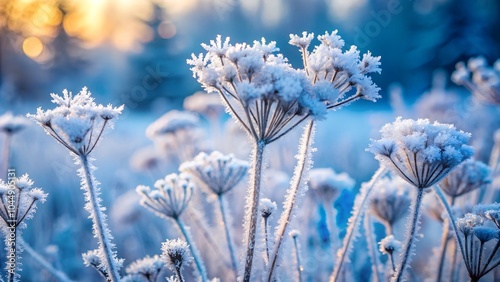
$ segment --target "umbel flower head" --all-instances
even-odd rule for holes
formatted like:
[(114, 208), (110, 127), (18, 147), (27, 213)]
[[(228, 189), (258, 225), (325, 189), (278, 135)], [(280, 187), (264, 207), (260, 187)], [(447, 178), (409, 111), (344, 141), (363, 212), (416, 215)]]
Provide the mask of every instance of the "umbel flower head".
[(500, 59), (497, 60), (492, 67), (488, 66), (486, 59), (480, 56), (481, 57), (470, 58), (467, 64), (461, 62), (457, 63), (456, 68), (452, 75), (452, 81), (459, 85), (462, 85), (468, 89), (479, 100), (488, 103), (499, 105), (500, 103)]
[(112, 107), (112, 105), (104, 106), (100, 104), (96, 104), (90, 93), (85, 86), (78, 94), (74, 95), (66, 90), (63, 90), (63, 96), (52, 93), (52, 102), (58, 106), (54, 109), (45, 111), (38, 107), (36, 114), (28, 114), (27, 116), (35, 121), (44, 128), (46, 132), (73, 153), (80, 156), (86, 156), (94, 149), (106, 127), (112, 127), (114, 121), (121, 113), (123, 109), (123, 105), (119, 107)]
[(479, 161), (468, 160), (458, 166), (449, 173), (440, 184), (440, 186), (447, 195), (454, 198), (465, 194), (477, 189), (484, 188), (487, 184), (491, 183), (490, 172), (491, 174), (491, 169), (485, 164)]
[(373, 193), (370, 204), (370, 212), (383, 223), (390, 228), (400, 219), (405, 215), (411, 203), (411, 199), (409, 189), (410, 184), (398, 177), (384, 177), (375, 184), (372, 194)]
[(340, 194), (344, 190), (349, 190), (354, 187), (355, 181), (346, 173), (336, 173), (333, 169), (329, 168), (316, 168), (310, 170), (309, 175), (309, 187), (314, 191), (315, 191), (320, 199), (327, 203), (333, 202)]
[(152, 211), (157, 215), (161, 217), (177, 219), (184, 211), (187, 207), (192, 196), (193, 190), (195, 186), (188, 175), (184, 174), (174, 174), (176, 173), (167, 175), (164, 179), (160, 179), (155, 182), (153, 190), (149, 186), (140, 185), (135, 189), (141, 197), (141, 204)]
[(10, 112), (8, 112), (0, 116), (0, 132), (3, 132), (11, 135), (16, 133), (20, 131), (25, 128), (28, 124), (28, 120), (25, 117), (21, 116), (15, 116)]
[(384, 125), (380, 131), (382, 136), (380, 140), (372, 140), (371, 144), (367, 150), (373, 153), (375, 157), (381, 164), (394, 172), (417, 188), (427, 188), (437, 183), (443, 178), (455, 167), (473, 155), (474, 151), (472, 147), (466, 144), (471, 134), (456, 130), (453, 125), (437, 123), (439, 122), (430, 123), (428, 119), (421, 119), (415, 120), (398, 117), (395, 122)]
[[(319, 37), (321, 44), (308, 58), (307, 48), (314, 35), (305, 33), (303, 38), (291, 35), (290, 44), (302, 47), (304, 62), (304, 70), (293, 68), (285, 57), (277, 52), (276, 42), (256, 41), (251, 45), (245, 43), (231, 44), (228, 37), (223, 42), (220, 35), (208, 45), (202, 44), (207, 54), (192, 55), (192, 59), (187, 61), (194, 75), (207, 92), (217, 92), (232, 115), (254, 139), (269, 143), (275, 141), (310, 116), (320, 119), (324, 117), (327, 109), (342, 105), (362, 97), (372, 100), (378, 97), (378, 89), (366, 74), (380, 70), (378, 60), (369, 54), (360, 59), (359, 52), (354, 48), (342, 53), (343, 42), (335, 32)], [(351, 99), (345, 99), (345, 94), (352, 88), (358, 89), (359, 95)], [(309, 77), (310, 65), (315, 69), (316, 78)]]
[(209, 154), (203, 153), (198, 154), (192, 161), (184, 162), (179, 169), (180, 171), (193, 176), (201, 182), (204, 187), (217, 195), (221, 195), (231, 190), (243, 179), (247, 172), (248, 168), (248, 163), (245, 161), (237, 159), (231, 154), (225, 155), (217, 151), (215, 151)]
[[(37, 203), (41, 203), (45, 202), (48, 195), (40, 188), (33, 188), (34, 182), (29, 178), (28, 174), (25, 174), (19, 178), (15, 178), (7, 183), (3, 182), (0, 178), (0, 197), (1, 201), (0, 210), (0, 216), (2, 220), (0, 223), (0, 227), (10, 227), (13, 223), (17, 227), (25, 227), (26, 225), (24, 221), (27, 219), (31, 219), (36, 211)], [(9, 206), (14, 203), (15, 210)]]
[(178, 238), (173, 240), (166, 240), (166, 242), (162, 243), (162, 248), (161, 246), (162, 253), (161, 257), (166, 264), (168, 268), (174, 271), (178, 270), (182, 270), (184, 266), (189, 264), (193, 259), (190, 253), (189, 249), (189, 245), (184, 241)]
[(164, 267), (165, 263), (159, 255), (154, 255), (153, 257), (147, 256), (144, 258), (136, 261), (130, 264), (130, 265), (126, 270), (127, 274), (132, 275), (136, 275), (141, 276), (149, 281), (156, 281), (159, 274)]
[(395, 237), (391, 234), (382, 239), (379, 243), (379, 251), (383, 254), (390, 255), (395, 252), (398, 252), (401, 248), (401, 242), (395, 239)]
[(173, 110), (166, 113), (147, 127), (146, 132), (146, 136), (153, 139), (167, 135), (171, 134), (175, 134), (183, 130), (188, 130), (195, 127), (199, 127), (199, 118), (195, 115), (191, 113), (177, 110)]

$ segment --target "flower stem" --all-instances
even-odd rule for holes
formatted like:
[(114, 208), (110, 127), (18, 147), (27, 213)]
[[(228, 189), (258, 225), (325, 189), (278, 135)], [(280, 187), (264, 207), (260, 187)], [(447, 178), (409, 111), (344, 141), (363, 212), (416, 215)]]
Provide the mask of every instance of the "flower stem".
[(373, 229), (373, 225), (371, 217), (368, 213), (365, 217), (364, 221), (366, 236), (367, 244), (369, 249), (369, 253), (371, 258), (372, 263), (372, 267), (373, 281), (375, 282), (384, 281), (381, 278), (379, 271), (379, 260), (377, 255), (377, 251), (375, 245), (375, 241)]
[(176, 270), (176, 274), (178, 279), (178, 282), (184, 282), (184, 278), (182, 274), (181, 268), (180, 267), (176, 267), (175, 270)]
[(252, 268), (254, 253), (255, 251), (256, 239), (257, 221), (259, 216), (258, 211), (260, 195), (261, 178), (263, 161), (263, 155), (266, 144), (263, 140), (257, 140), (254, 148), (251, 172), (251, 181), (247, 201), (247, 208), (250, 208), (245, 217), (245, 224), (247, 229), (246, 248), (245, 264), (243, 276), (243, 281), (248, 282), (251, 280)]
[(68, 282), (73, 281), (67, 277), (66, 274), (60, 271), (55, 268), (29, 245), (22, 237), (19, 237), (19, 243), (34, 260), (48, 272), (57, 279), (62, 282)]
[(420, 209), (422, 201), (424, 194), (424, 189), (418, 188), (416, 200), (414, 204), (413, 203), (409, 233), (407, 236), (404, 246), (404, 251), (402, 254), (402, 260), (398, 266), (394, 275), (391, 282), (398, 282), (403, 281), (405, 271), (408, 266), (412, 253), (413, 243), (415, 239), (416, 234), (418, 230), (418, 225), (420, 214)]
[(269, 247), (268, 230), (268, 217), (265, 217), (263, 218), (264, 222), (264, 231), (266, 252), (267, 264), (269, 261)]
[(79, 155), (84, 174), (82, 177), (82, 182), (87, 194), (88, 207), (93, 223), (94, 233), (98, 240), (102, 255), (103, 255), (103, 263), (107, 270), (108, 275), (107, 279), (112, 282), (116, 282), (120, 281), (117, 267), (114, 261), (114, 253), (113, 253), (111, 240), (112, 236), (107, 229), (107, 225), (105, 222), (105, 216), (103, 212), (104, 208), (100, 204), (101, 199), (99, 197), (91, 171), (87, 156), (85, 155)]
[(221, 194), (218, 195), (218, 200), (221, 214), (222, 218), (222, 223), (224, 228), (228, 246), (228, 248), (233, 270), (236, 277), (237, 274), (237, 265), (236, 256), (235, 252), (229, 229), (229, 223), (227, 219), (226, 209), (224, 203), (224, 199), (223, 199)]
[(300, 253), (299, 249), (298, 240), (297, 236), (293, 238), (294, 243), (295, 251), (297, 262), (297, 270), (298, 278), (299, 282), (302, 282), (302, 275), (303, 267), (301, 261)]
[(446, 254), (449, 240), (449, 224), (448, 220), (444, 220), (443, 223), (443, 232), (441, 246), (440, 256), (438, 272), (436, 279), (436, 282), (437, 282), (441, 281), (444, 268), (445, 261), (446, 259)]
[(330, 278), (330, 282), (334, 282), (339, 281), (341, 271), (344, 263), (348, 255), (350, 248), (351, 241), (355, 238), (355, 235), (359, 227), (360, 221), (362, 218), (371, 194), (372, 189), (377, 180), (385, 173), (385, 169), (381, 166), (375, 173), (370, 181), (361, 187), (360, 192), (355, 201), (355, 205), (353, 208), (352, 216), (350, 218), (348, 222), (349, 226), (343, 241), (343, 245), (339, 253), (335, 268)]
[(203, 282), (207, 281), (207, 277), (205, 269), (201, 258), (193, 240), (192, 239), (190, 234), (186, 228), (186, 227), (182, 221), (179, 217), (173, 219), (175, 220), (175, 221), (186, 241), (189, 246), (192, 255), (197, 269)]
[(285, 199), (284, 209), (280, 217), (278, 226), (275, 233), (275, 244), (272, 252), (270, 256), (269, 267), (267, 277), (267, 281), (272, 281), (280, 252), (282, 248), (282, 244), (287, 232), (294, 213), (297, 207), (298, 199), (303, 193), (300, 193), (301, 188), (307, 189), (305, 182), (307, 178), (307, 172), (311, 164), (311, 145), (313, 141), (315, 125), (314, 120), (311, 119), (305, 127), (304, 132), (301, 138), (297, 164), (295, 168), (292, 183), (290, 188), (287, 192)]

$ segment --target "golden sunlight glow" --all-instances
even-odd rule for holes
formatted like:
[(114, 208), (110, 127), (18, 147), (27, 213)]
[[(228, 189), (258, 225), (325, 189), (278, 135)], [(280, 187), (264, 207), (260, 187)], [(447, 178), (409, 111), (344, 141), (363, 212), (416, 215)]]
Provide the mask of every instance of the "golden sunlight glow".
[(22, 45), (23, 51), (27, 56), (31, 58), (35, 58), (39, 56), (42, 53), (43, 49), (43, 44), (39, 38), (35, 37), (29, 37), (24, 40)]

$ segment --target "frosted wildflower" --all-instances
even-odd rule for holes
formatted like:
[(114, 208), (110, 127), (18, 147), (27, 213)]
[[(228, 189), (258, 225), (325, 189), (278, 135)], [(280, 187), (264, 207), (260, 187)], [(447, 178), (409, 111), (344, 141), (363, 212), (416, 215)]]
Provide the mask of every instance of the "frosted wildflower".
[(391, 234), (382, 239), (379, 243), (379, 249), (381, 253), (387, 255), (391, 255), (395, 252), (396, 252), (400, 251), (401, 247), (401, 242), (395, 239), (394, 235)]
[(293, 230), (289, 232), (289, 236), (292, 238), (294, 238), (294, 239), (299, 237), (300, 235), (300, 231), (296, 229), (293, 229)]
[(154, 147), (144, 147), (146, 148), (141, 148), (134, 152), (130, 160), (130, 165), (134, 170), (139, 171), (150, 171), (158, 168), (162, 161), (161, 156), (160, 158), (159, 153)]
[(199, 126), (199, 118), (192, 113), (175, 110), (171, 110), (159, 118), (146, 128), (146, 136), (152, 139), (165, 136), (171, 134), (175, 134), (179, 131), (186, 130)]
[(401, 242), (395, 239), (395, 237), (391, 234), (382, 239), (379, 243), (379, 250), (382, 254), (390, 256), (389, 257), (391, 264), (392, 273), (396, 271), (395, 259), (394, 258), (395, 253), (400, 251), (401, 249)]
[(194, 160), (182, 163), (179, 169), (180, 171), (193, 176), (203, 184), (208, 190), (217, 195), (222, 195), (232, 190), (246, 175), (248, 168), (248, 162), (236, 158), (231, 154), (225, 155), (217, 151), (207, 154), (202, 152), (195, 157)]
[(74, 95), (66, 90), (63, 90), (63, 96), (52, 93), (52, 102), (58, 106), (54, 109), (45, 111), (38, 107), (36, 114), (28, 114), (27, 116), (37, 122), (50, 135), (74, 154), (81, 156), (86, 156), (92, 152), (106, 128), (112, 128), (114, 121), (120, 115), (123, 109), (123, 105), (119, 107), (105, 106), (95, 103), (91, 94), (85, 86), (78, 94)]
[(355, 181), (346, 173), (336, 173), (333, 169), (329, 168), (316, 168), (310, 170), (309, 175), (309, 187), (316, 192), (319, 198), (326, 203), (332, 203), (340, 194), (344, 190), (350, 190), (354, 187)]
[(130, 264), (130, 266), (126, 268), (126, 273), (132, 275), (139, 275), (143, 277), (149, 281), (157, 281), (158, 276), (162, 270), (165, 264), (165, 261), (157, 255), (152, 256), (154, 257), (147, 256), (144, 258), (136, 261)]
[(466, 144), (470, 137), (470, 134), (456, 130), (453, 125), (443, 124), (437, 122), (431, 123), (426, 119), (411, 120), (398, 117), (394, 123), (384, 125), (381, 130), (382, 138), (378, 140), (373, 140), (368, 150), (374, 154), (376, 159), (380, 161), (381, 165), (385, 166), (416, 187), (420, 189), (430, 187), (438, 182), (443, 178), (455, 167), (473, 155), (474, 149)]
[(184, 101), (183, 106), (185, 110), (198, 113), (210, 117), (214, 118), (220, 115), (225, 111), (224, 107), (221, 103), (220, 99), (218, 95), (214, 93), (206, 93), (201, 91), (195, 93), (192, 95), (187, 97)]
[[(483, 218), (479, 215), (468, 213), (463, 218), (459, 218), (456, 222), (460, 236), (463, 240), (465, 248), (462, 251), (462, 256), (469, 276), (472, 281), (478, 281), (485, 275), (497, 267), (498, 264), (494, 258), (498, 258), (498, 252), (500, 245), (499, 236), (500, 234), (498, 229), (485, 226), (483, 226)], [(495, 247), (488, 242), (493, 241)]]
[(296, 261), (297, 259), (296, 266), (298, 278), (299, 281), (303, 281), (302, 278), (302, 272), (304, 271), (304, 267), (301, 262), (303, 262), (302, 261), (299, 242), (298, 240), (300, 236), (300, 231), (296, 229), (294, 229), (290, 231), (288, 235), (292, 238), (294, 245), (295, 253)]
[(8, 112), (0, 116), (0, 132), (3, 132), (10, 135), (17, 133), (22, 130), (27, 126), (28, 126), (28, 123), (27, 119), (22, 116), (15, 116), (10, 112)]
[(388, 230), (388, 234), (392, 234), (392, 228), (397, 221), (406, 215), (408, 208), (411, 204), (411, 199), (409, 193), (410, 189), (411, 189), (408, 183), (399, 177), (388, 178), (390, 177), (384, 177), (375, 184), (370, 204), (370, 212), (384, 224)]
[(478, 215), (485, 219), (492, 221), (499, 230), (500, 228), (500, 204), (498, 203), (494, 203), (490, 204), (481, 204), (477, 205), (473, 208), (473, 212)]
[[(9, 183), (3, 182), (0, 178), (0, 196), (1, 202), (0, 215), (2, 219), (0, 226), (3, 228), (9, 228), (13, 222), (16, 228), (26, 228), (25, 220), (33, 218), (36, 211), (37, 205), (39, 203), (44, 203), (48, 195), (42, 189), (33, 187), (34, 182), (29, 178), (28, 174), (24, 174), (23, 176), (9, 180)], [(15, 209), (9, 208), (10, 203), (15, 203)]]
[(100, 250), (91, 250), (87, 252), (82, 254), (82, 258), (85, 266), (88, 267), (92, 267), (95, 269), (105, 278), (108, 276), (108, 272), (101, 260), (101, 255), (99, 251)]
[(276, 202), (269, 200), (271, 199), (265, 198), (260, 201), (260, 210), (261, 216), (265, 219), (269, 218), (277, 209), (277, 207)]
[(490, 174), (492, 170), (485, 164), (478, 161), (469, 160), (464, 162), (451, 171), (443, 180), (440, 184), (440, 186), (445, 193), (450, 197), (455, 198), (475, 190), (483, 188), (491, 182)]
[(160, 179), (155, 182), (153, 190), (149, 186), (139, 185), (136, 189), (137, 193), (141, 196), (140, 204), (149, 209), (157, 215), (161, 217), (177, 219), (184, 211), (187, 207), (191, 199), (195, 186), (188, 175), (184, 174), (168, 174), (164, 179)]
[(498, 66), (500, 64), (500, 60), (496, 61), (493, 67), (488, 66), (485, 57), (477, 57), (475, 58), (470, 58), (467, 65), (462, 62), (457, 63), (455, 72), (452, 75), (452, 79), (456, 84), (461, 85), (468, 89), (475, 97), (484, 102), (498, 105), (500, 102), (500, 70)]
[(162, 253), (161, 257), (166, 264), (168, 268), (175, 272), (177, 277), (177, 281), (181, 282), (185, 281), (183, 277), (182, 272), (184, 266), (189, 264), (193, 259), (190, 253), (188, 244), (184, 241), (180, 239), (176, 239), (172, 240), (166, 240), (166, 242), (162, 243), (162, 248), (161, 246)]

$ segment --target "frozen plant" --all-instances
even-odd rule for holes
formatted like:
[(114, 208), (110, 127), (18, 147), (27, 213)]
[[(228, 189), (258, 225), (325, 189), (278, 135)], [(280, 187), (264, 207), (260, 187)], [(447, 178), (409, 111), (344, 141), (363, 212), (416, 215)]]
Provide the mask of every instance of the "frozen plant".
[(382, 254), (390, 256), (389, 257), (389, 258), (391, 265), (392, 272), (395, 272), (396, 270), (394, 255), (395, 252), (399, 252), (401, 249), (401, 242), (395, 239), (394, 235), (391, 234), (382, 239), (379, 243), (379, 250)]
[(269, 230), (268, 224), (270, 216), (277, 210), (277, 207), (276, 202), (274, 202), (267, 198), (262, 198), (261, 201), (260, 206), (260, 210), (261, 216), (263, 220), (264, 236), (266, 252), (266, 258), (268, 262), (269, 260), (269, 243), (268, 228)]
[(214, 93), (206, 93), (201, 91), (193, 94), (193, 95), (186, 97), (184, 101), (183, 106), (186, 110), (204, 115), (211, 119), (215, 119), (219, 117), (225, 110), (224, 106), (222, 104), (218, 95)]
[(406, 215), (407, 210), (411, 203), (410, 190), (409, 184), (398, 176), (394, 177), (385, 177), (380, 179), (375, 185), (372, 197), (371, 198), (369, 212), (375, 217), (383, 223), (386, 229), (386, 234), (389, 235), (393, 234), (394, 224)]
[(162, 179), (156, 181), (152, 190), (149, 186), (140, 185), (135, 189), (141, 198), (140, 203), (145, 207), (160, 217), (173, 220), (176, 224), (190, 248), (192, 256), (193, 255), (196, 268), (202, 281), (207, 281), (205, 267), (198, 251), (192, 239), (188, 228), (181, 219), (181, 216), (187, 208), (192, 196), (195, 185), (191, 179), (187, 174), (177, 174), (173, 173), (166, 176)]
[(0, 130), (5, 136), (3, 141), (2, 150), (2, 154), (0, 157), (0, 161), (2, 162), (0, 166), (0, 171), (3, 172), (7, 171), (9, 167), (10, 152), (10, 148), (12, 140), (12, 136), (22, 130), (28, 125), (28, 121), (25, 117), (21, 116), (14, 116), (10, 111), (0, 116)]
[(222, 221), (223, 228), (224, 228), (233, 270), (237, 275), (237, 266), (236, 255), (233, 244), (232, 237), (229, 230), (230, 224), (228, 218), (231, 213), (228, 210), (226, 200), (222, 197), (237, 186), (246, 175), (248, 168), (248, 163), (236, 158), (231, 154), (225, 155), (216, 150), (208, 155), (202, 152), (195, 157), (194, 160), (182, 163), (179, 170), (192, 176), (199, 181), (200, 185), (210, 192), (216, 195), (219, 205)]
[(443, 180), (440, 184), (441, 189), (450, 197), (452, 206), (454, 205), (456, 198), (463, 195), (471, 192), (477, 189), (485, 189), (487, 185), (491, 183), (491, 177), (490, 179), (491, 169), (487, 165), (479, 161), (468, 160), (463, 163), (450, 172)]
[(6, 265), (7, 275), (7, 281), (17, 281), (20, 277), (19, 271), (21, 271), (21, 265), (20, 260), (23, 249), (21, 241), (22, 229), (26, 228), (25, 220), (33, 218), (37, 208), (37, 204), (45, 202), (48, 195), (42, 189), (33, 187), (34, 182), (29, 177), (27, 173), (20, 177), (11, 176), (9, 172), (9, 178), (7, 183), (0, 179), (0, 216), (2, 220), (0, 222), (0, 227), (5, 237)]
[(179, 160), (183, 161), (191, 159), (197, 152), (199, 143), (202, 138), (200, 130), (200, 119), (196, 114), (188, 112), (175, 110), (171, 110), (163, 115), (147, 127), (146, 132), (146, 136), (155, 142), (156, 146), (168, 154), (175, 152)]
[(297, 262), (296, 261), (297, 269), (297, 275), (298, 279), (296, 279), (300, 282), (303, 281), (302, 276), (302, 272), (304, 271), (304, 267), (303, 267), (301, 258), (300, 247), (298, 240), (300, 236), (300, 231), (296, 230), (298, 229), (292, 229), (294, 230), (290, 231), (289, 235), (292, 239), (294, 244), (295, 255)]
[(36, 114), (28, 114), (28, 117), (34, 120), (51, 136), (68, 149), (80, 167), (78, 173), (81, 178), (81, 189), (85, 191), (85, 208), (90, 214), (93, 224), (93, 235), (98, 240), (99, 250), (97, 254), (101, 256), (102, 266), (106, 271), (108, 280), (116, 282), (120, 279), (119, 271), (122, 261), (116, 257), (114, 245), (111, 241), (113, 237), (108, 228), (105, 210), (101, 203), (99, 182), (95, 178), (92, 172), (96, 169), (92, 164), (92, 159), (88, 157), (99, 141), (104, 131), (108, 128), (112, 128), (114, 122), (122, 112), (124, 106), (116, 107), (96, 104), (90, 92), (84, 87), (78, 94), (74, 95), (70, 92), (63, 90), (63, 96), (51, 94), (52, 102), (57, 105), (55, 109), (45, 111), (38, 107)]
[(456, 64), (456, 69), (452, 75), (452, 81), (459, 85), (463, 85), (465, 87), (480, 101), (496, 105), (500, 105), (500, 59), (496, 61), (492, 67), (488, 66), (486, 59), (480, 56), (481, 57), (470, 58), (467, 64), (460, 62)]
[(157, 255), (152, 256), (154, 257), (146, 256), (145, 258), (138, 260), (134, 262), (129, 265), (126, 270), (127, 274), (131, 275), (140, 276), (144, 278), (150, 282), (156, 282), (162, 270), (164, 269), (165, 261)]
[[(409, 265), (414, 246), (415, 236), (419, 227), (420, 208), (424, 194), (424, 190), (439, 182), (455, 167), (473, 155), (474, 149), (466, 144), (470, 138), (470, 134), (458, 130), (452, 125), (435, 122), (431, 124), (428, 119), (411, 120), (398, 117), (394, 123), (384, 125), (380, 131), (382, 136), (380, 140), (373, 140), (368, 150), (374, 154), (376, 159), (380, 161), (381, 165), (386, 167), (404, 179), (417, 189), (416, 200), (412, 203), (408, 233), (405, 239), (400, 261), (392, 278), (393, 282), (403, 281), (406, 269)], [(450, 217), (454, 216), (449, 212)]]
[(162, 253), (161, 257), (166, 264), (168, 268), (175, 272), (178, 282), (185, 282), (184, 278), (182, 274), (183, 267), (191, 262), (193, 258), (190, 253), (188, 244), (184, 241), (178, 238), (173, 240), (168, 240), (162, 244)]

